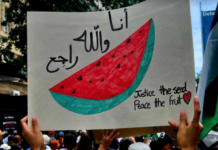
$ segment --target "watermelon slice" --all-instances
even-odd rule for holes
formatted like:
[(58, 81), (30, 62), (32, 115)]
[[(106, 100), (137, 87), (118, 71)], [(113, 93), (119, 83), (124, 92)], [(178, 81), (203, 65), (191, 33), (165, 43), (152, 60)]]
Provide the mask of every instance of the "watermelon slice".
[(129, 37), (119, 45), (115, 48), (94, 62), (85, 67), (64, 80), (54, 86), (50, 90), (52, 97), (63, 107), (71, 111), (79, 114), (88, 115), (99, 113), (106, 111), (115, 107), (127, 99), (137, 88), (140, 84), (144, 77), (149, 67), (152, 58), (154, 46), (155, 36), (154, 23), (152, 19), (151, 19), (136, 31)]

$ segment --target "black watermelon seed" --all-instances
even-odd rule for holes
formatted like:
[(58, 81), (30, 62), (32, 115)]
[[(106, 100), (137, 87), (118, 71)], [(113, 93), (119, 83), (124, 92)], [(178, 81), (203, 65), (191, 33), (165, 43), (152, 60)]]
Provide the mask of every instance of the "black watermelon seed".
[(130, 53), (133, 54), (133, 51)]
[(100, 80), (103, 81), (104, 81), (104, 79)]
[(115, 56), (116, 55), (111, 56), (114, 58)]
[(98, 66), (102, 65), (101, 64), (100, 60), (97, 65)]
[(141, 30), (140, 33), (142, 32)]
[(130, 37), (126, 42), (126, 43), (130, 43), (131, 39), (130, 41)]
[(127, 55), (122, 56), (125, 58), (126, 56)]
[(63, 89), (64, 87), (62, 84), (61, 88)]
[(80, 74), (79, 78), (76, 79), (80, 81), (81, 79), (82, 81), (82, 76)]
[(120, 64), (118, 64), (117, 68), (120, 68)]
[(72, 94), (76, 93), (75, 89), (72, 93), (74, 93)]
[(91, 79), (89, 82), (90, 83), (92, 83)]

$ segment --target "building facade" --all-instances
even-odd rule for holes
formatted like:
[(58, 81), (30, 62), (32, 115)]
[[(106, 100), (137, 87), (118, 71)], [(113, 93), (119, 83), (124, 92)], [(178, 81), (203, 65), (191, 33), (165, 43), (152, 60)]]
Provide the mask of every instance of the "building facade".
[(200, 7), (201, 13), (202, 29), (202, 43), (203, 55), (204, 57), (205, 50), (207, 43), (208, 38), (212, 23), (214, 15), (215, 15), (215, 10), (207, 11), (202, 11)]
[[(22, 56), (22, 54), (18, 49), (17, 51), (13, 45), (12, 48), (11, 52), (9, 52), (5, 57), (2, 53), (1, 55), (1, 48), (0, 51), (0, 63), (6, 63), (6, 59), (8, 58), (9, 59), (15, 59), (19, 56)], [(6, 14), (6, 10), (9, 6), (8, 3), (5, 3), (1, 0), (0, 1), (0, 22), (4, 21), (6, 17), (5, 18)], [(11, 30), (12, 29), (14, 28), (14, 24), (12, 23), (10, 23), (6, 26), (2, 26), (0, 23), (0, 37), (1, 35), (4, 36), (8, 36), (8, 35)]]

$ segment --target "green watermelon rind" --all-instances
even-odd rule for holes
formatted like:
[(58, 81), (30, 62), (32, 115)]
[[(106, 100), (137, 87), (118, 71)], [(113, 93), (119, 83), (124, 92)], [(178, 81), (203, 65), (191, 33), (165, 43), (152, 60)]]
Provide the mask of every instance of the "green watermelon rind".
[(135, 91), (142, 81), (149, 67), (150, 63), (151, 62), (154, 48), (155, 36), (155, 29), (153, 19), (151, 19), (150, 29), (148, 38), (145, 50), (143, 57), (138, 73), (134, 82), (131, 86), (122, 93), (112, 98), (103, 100), (94, 100), (79, 98), (69, 96), (61, 94), (51, 91), (50, 92), (52, 96), (56, 101), (58, 103), (63, 107), (68, 110), (78, 114), (87, 115), (91, 115), (104, 112), (109, 110), (115, 107), (123, 102), (132, 95), (134, 91)]
[(190, 100), (184, 102), (188, 105), (190, 101)]

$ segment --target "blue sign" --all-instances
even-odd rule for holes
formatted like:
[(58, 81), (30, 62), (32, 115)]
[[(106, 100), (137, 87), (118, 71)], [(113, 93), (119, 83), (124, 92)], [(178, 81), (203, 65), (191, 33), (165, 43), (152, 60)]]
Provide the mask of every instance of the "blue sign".
[(214, 15), (215, 15), (215, 11), (203, 11), (201, 12), (202, 14), (201, 13), (202, 19), (202, 32), (203, 44), (202, 42), (203, 46), (203, 53), (204, 55), (206, 45), (207, 43), (208, 38), (210, 30)]

